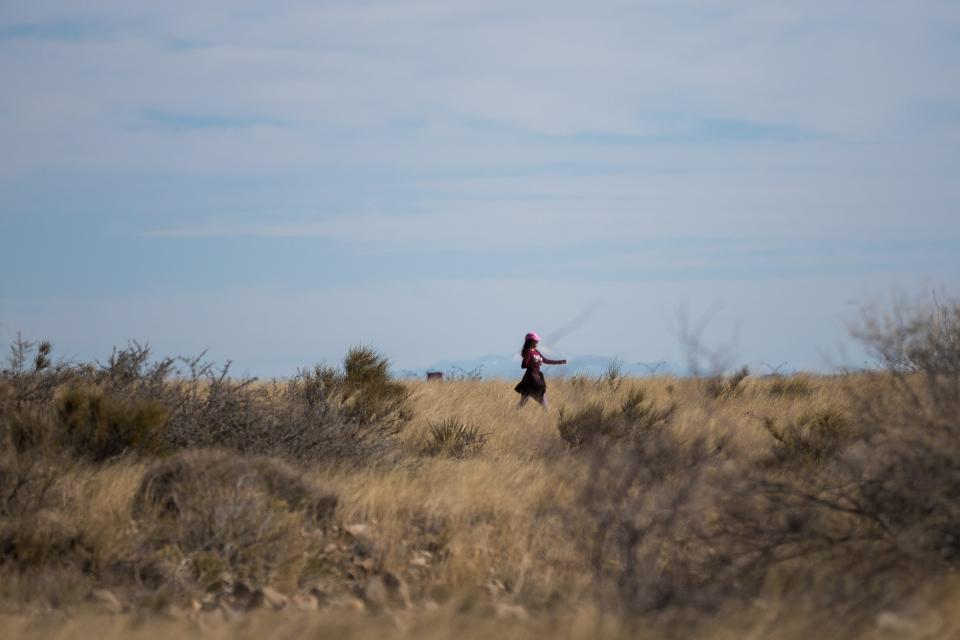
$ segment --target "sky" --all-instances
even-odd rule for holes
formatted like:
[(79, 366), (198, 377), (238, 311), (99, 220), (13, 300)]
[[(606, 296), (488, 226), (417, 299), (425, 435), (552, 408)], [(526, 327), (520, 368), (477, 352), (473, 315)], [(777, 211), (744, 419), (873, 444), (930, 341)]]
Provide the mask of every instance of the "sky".
[(598, 354), (649, 362), (683, 359), (680, 318), (703, 328), (703, 338), (743, 363), (787, 363), (790, 370), (862, 365), (863, 355), (847, 334), (861, 307), (899, 294), (956, 296), (960, 284), (960, 5), (956, 0), (870, 1), (662, 0), (619, 2), (384, 1), (5, 1), (0, 11), (0, 345), (17, 336), (51, 339), (62, 358), (101, 359), (130, 339), (150, 343), (158, 354), (207, 354), (253, 376), (282, 376), (321, 361), (336, 362), (352, 344), (373, 345), (402, 369), (517, 350), (527, 330), (546, 334), (581, 319), (552, 349), (561, 355)]

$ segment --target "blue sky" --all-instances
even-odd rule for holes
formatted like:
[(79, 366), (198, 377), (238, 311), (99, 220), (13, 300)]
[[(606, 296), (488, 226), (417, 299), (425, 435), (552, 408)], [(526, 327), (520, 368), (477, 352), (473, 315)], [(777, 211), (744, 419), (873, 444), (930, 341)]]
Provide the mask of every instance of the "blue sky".
[(132, 338), (151, 342), (161, 353), (208, 353), (255, 375), (283, 375), (320, 360), (336, 361), (350, 344), (374, 344), (403, 368), (512, 350), (530, 328), (546, 333), (591, 309), (583, 325), (554, 347), (562, 353), (616, 354), (627, 360), (680, 360), (676, 315), (710, 315), (707, 339), (733, 345), (738, 360), (816, 369), (863, 362), (845, 327), (860, 306), (900, 293), (956, 295), (960, 277), (960, 3), (946, 1), (773, 3), (764, 1), (530, 2), (212, 2), (8, 2), (0, 6), (0, 264), (0, 343), (17, 334), (52, 339), (63, 356), (94, 359)]

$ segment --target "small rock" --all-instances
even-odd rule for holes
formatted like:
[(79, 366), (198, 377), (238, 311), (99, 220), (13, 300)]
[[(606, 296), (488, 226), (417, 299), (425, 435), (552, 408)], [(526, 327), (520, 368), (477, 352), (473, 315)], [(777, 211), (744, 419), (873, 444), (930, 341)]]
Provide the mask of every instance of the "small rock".
[(359, 612), (362, 612), (366, 610), (366, 606), (363, 600), (350, 596), (340, 596), (329, 601), (330, 607), (342, 608)]
[(254, 590), (246, 583), (242, 581), (236, 581), (233, 586), (232, 590), (232, 594), (235, 598), (242, 599), (248, 598), (252, 595)]
[(525, 608), (519, 605), (501, 602), (497, 602), (494, 607), (496, 618), (506, 620), (525, 621), (529, 619), (529, 615)]
[(418, 552), (410, 561), (410, 565), (420, 567), (429, 567), (432, 563), (432, 555), (428, 552), (422, 551), (424, 552)]
[(410, 606), (409, 590), (405, 582), (398, 576), (390, 572), (385, 572), (380, 575), (371, 577), (363, 591), (363, 597), (369, 607), (376, 612), (388, 608), (397, 608), (404, 609)]
[(378, 545), (374, 535), (374, 529), (369, 525), (363, 524), (347, 525), (344, 529), (349, 538), (346, 549), (355, 556), (361, 558), (369, 558), (374, 555)]
[(894, 612), (886, 611), (880, 613), (877, 617), (876, 623), (879, 631), (899, 637), (907, 636), (921, 638), (932, 638), (940, 636), (944, 625), (943, 620), (937, 613), (931, 612), (925, 615), (911, 616)]
[(230, 598), (228, 602), (230, 607), (242, 611), (249, 611), (262, 605), (262, 599), (258, 599), (257, 594), (259, 590), (255, 591), (246, 582), (238, 581), (234, 583)]
[(274, 610), (279, 610), (285, 608), (289, 602), (289, 598), (272, 587), (266, 586), (253, 592), (252, 601), (250, 608), (256, 608), (263, 606), (270, 608)]
[(91, 599), (97, 603), (98, 605), (109, 613), (118, 614), (124, 612), (124, 607), (120, 600), (112, 591), (105, 589), (94, 589), (91, 593)]
[(487, 582), (485, 586), (491, 597), (495, 598), (502, 594), (506, 593), (508, 589), (504, 583), (500, 579), (492, 578)]
[(171, 620), (175, 620), (180, 621), (185, 620), (189, 620), (194, 613), (191, 607), (183, 606), (172, 606), (167, 608), (163, 612), (163, 616)]
[(391, 611), (389, 617), (398, 631), (405, 635), (409, 630), (412, 624), (410, 613), (409, 611)]
[(291, 600), (292, 604), (298, 609), (304, 611), (316, 611), (319, 607), (319, 601), (313, 594), (295, 594)]
[(216, 607), (212, 609), (203, 611), (199, 614), (198, 621), (201, 626), (207, 628), (213, 628), (225, 623), (229, 623), (239, 615), (234, 612), (230, 612), (228, 609), (221, 607)]
[(230, 606), (225, 602), (221, 602), (218, 608), (221, 613), (223, 619), (227, 621), (234, 621), (239, 619), (242, 617), (242, 613), (235, 608)]
[(369, 539), (371, 535), (372, 531), (370, 526), (366, 524), (352, 524), (344, 527), (344, 530), (351, 536), (357, 539)]
[(309, 589), (309, 595), (315, 598), (318, 606), (319, 607), (326, 606), (324, 605), (329, 604), (330, 598), (328, 594), (324, 590), (316, 586), (314, 586)]
[(200, 607), (202, 611), (214, 611), (220, 607), (219, 597), (215, 594), (206, 594), (200, 602)]

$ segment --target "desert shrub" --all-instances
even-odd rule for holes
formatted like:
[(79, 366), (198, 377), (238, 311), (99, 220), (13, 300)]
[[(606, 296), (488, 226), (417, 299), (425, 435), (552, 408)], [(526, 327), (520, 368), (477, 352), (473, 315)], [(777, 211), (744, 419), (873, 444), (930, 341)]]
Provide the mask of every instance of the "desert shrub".
[[(697, 441), (681, 442), (669, 429), (647, 430), (644, 437), (618, 440), (618, 446), (592, 450), (579, 504), (578, 535), (588, 542), (583, 550), (593, 569), (600, 606), (614, 609), (628, 620), (680, 620), (685, 635), (704, 613), (745, 606), (773, 590), (781, 598), (801, 597), (818, 625), (828, 624), (845, 635), (871, 629), (879, 612), (904, 606), (926, 584), (954, 573), (960, 565), (960, 512), (955, 497), (960, 476), (960, 376), (949, 367), (955, 356), (951, 329), (942, 323), (911, 324), (868, 336), (877, 352), (890, 354), (885, 375), (866, 376), (866, 393), (852, 387), (847, 411), (810, 411), (782, 428), (771, 418), (764, 423), (776, 443), (777, 456), (771, 464), (757, 465), (739, 452)], [(594, 420), (605, 413), (594, 407)], [(954, 318), (953, 308), (940, 317)]]
[(609, 410), (602, 404), (594, 402), (570, 414), (562, 407), (558, 420), (558, 429), (561, 437), (572, 447), (599, 444), (639, 435), (667, 424), (672, 416), (675, 406), (659, 408), (652, 403), (645, 401), (645, 395), (642, 389), (638, 387), (631, 390), (619, 406)]
[(612, 392), (617, 392), (626, 380), (626, 375), (623, 370), (623, 365), (620, 360), (614, 359), (609, 362), (604, 373), (597, 377), (595, 383), (597, 387), (606, 389)]
[(768, 394), (772, 397), (782, 397), (795, 398), (810, 395), (812, 392), (812, 387), (809, 380), (806, 376), (782, 376), (778, 375), (773, 377), (772, 381), (768, 389)]
[[(229, 374), (231, 363), (227, 362), (219, 368), (203, 359), (204, 353), (192, 358), (178, 358), (181, 369), (167, 369), (169, 359), (161, 361), (162, 366), (148, 368), (143, 373), (145, 386), (156, 389), (165, 404), (172, 410), (165, 436), (172, 448), (204, 447), (226, 447), (243, 452), (279, 453), (281, 447), (275, 445), (268, 451), (265, 446), (273, 442), (269, 434), (269, 418), (272, 410), (262, 389), (256, 388), (254, 378), (233, 379)], [(154, 386), (153, 376), (158, 376), (164, 383)], [(119, 372), (121, 381), (125, 379), (122, 367)], [(134, 361), (139, 362), (140, 354), (136, 354)], [(121, 363), (128, 359), (121, 357), (117, 359)]]
[(482, 364), (468, 370), (458, 366), (452, 366), (443, 377), (447, 380), (470, 381), (478, 381), (483, 379), (483, 366)]
[(389, 373), (389, 361), (371, 347), (352, 347), (346, 355), (343, 364), (342, 393), (341, 403), (346, 417), (364, 425), (379, 422), (398, 426), (407, 419), (403, 406), (409, 396), (406, 386), (392, 379)]
[(54, 394), (60, 386), (76, 380), (91, 377), (94, 367), (87, 365), (76, 365), (60, 362), (54, 363), (51, 357), (53, 346), (49, 341), (28, 341), (18, 334), (17, 338), (11, 343), (7, 366), (0, 374), (0, 428), (2, 428), (2, 417), (12, 411), (27, 409), (34, 409), (52, 401)]
[(74, 386), (64, 391), (57, 401), (57, 409), (61, 423), (59, 436), (66, 447), (76, 455), (98, 462), (128, 452), (143, 454), (156, 454), (165, 450), (166, 444), (163, 431), (169, 416), (168, 412), (158, 401), (133, 398), (121, 398), (106, 394), (101, 389), (91, 386)]
[(960, 301), (952, 301), (942, 305), (934, 299), (932, 304), (922, 302), (913, 304), (900, 302), (885, 312), (874, 309), (866, 311), (853, 332), (864, 344), (883, 368), (889, 371), (923, 372), (933, 374), (960, 374)]
[(69, 459), (57, 456), (56, 449), (37, 449), (25, 453), (6, 448), (0, 454), (0, 597), (5, 603), (16, 602), (33, 606), (41, 603), (51, 608), (80, 601), (88, 594), (91, 581), (88, 570), (94, 549), (77, 525), (73, 513), (63, 509), (64, 479), (71, 467)]
[(178, 454), (149, 468), (143, 477), (132, 501), (132, 514), (142, 527), (147, 552), (163, 554), (175, 550), (174, 556), (184, 558), (191, 569), (182, 587), (188, 590), (220, 588), (223, 584), (241, 580), (254, 586), (283, 581), (295, 588), (311, 532), (331, 521), (337, 502), (336, 496), (322, 491), (307, 482), (292, 468), (275, 459), (239, 456), (220, 451), (192, 451)]
[(152, 358), (152, 352), (149, 345), (131, 341), (125, 349), (114, 348), (106, 363), (100, 364), (96, 371), (96, 380), (102, 386), (112, 391), (129, 393), (134, 392), (141, 396), (162, 397), (169, 388), (170, 378), (178, 373), (177, 362), (196, 365), (202, 359), (203, 354), (195, 359), (165, 357), (158, 360)]
[(49, 368), (52, 363), (50, 357), (52, 350), (52, 342), (44, 340), (39, 342), (36, 346), (36, 350), (33, 360), (33, 368), (34, 372), (40, 372)]
[(217, 450), (201, 450), (181, 453), (155, 464), (146, 471), (133, 498), (132, 511), (134, 518), (141, 518), (146, 512), (155, 511), (175, 517), (180, 517), (191, 498), (190, 492), (196, 484), (207, 482), (224, 486), (240, 483), (266, 493), (285, 504), (289, 510), (299, 510), (311, 515), (314, 521), (321, 524), (330, 520), (338, 502), (335, 495), (322, 492), (303, 478), (302, 474), (275, 458), (259, 457), (241, 457)]
[(35, 610), (39, 608), (47, 611), (54, 611), (69, 605), (84, 603), (89, 598), (94, 581), (93, 577), (80, 566), (69, 565), (37, 568), (21, 571), (7, 570), (0, 574), (0, 599), (7, 603), (6, 610), (11, 609), (10, 605), (14, 604), (25, 610)]
[[(54, 448), (65, 448), (75, 454), (97, 462), (129, 451), (145, 454), (158, 453), (164, 449), (163, 430), (169, 414), (159, 400), (124, 391), (105, 391), (104, 386), (96, 384), (92, 368), (50, 364), (50, 344), (45, 342), (38, 345), (33, 369), (24, 372), (18, 364), (25, 356), (21, 353), (11, 358), (13, 365), (0, 380), (0, 439), (12, 449), (22, 453)], [(23, 351), (25, 343), (21, 342), (16, 351)]]
[(715, 606), (722, 600), (721, 595), (733, 587), (720, 573), (721, 562), (714, 566), (707, 563), (708, 547), (696, 547), (695, 527), (700, 517), (698, 495), (708, 484), (703, 478), (715, 465), (718, 452), (701, 439), (682, 443), (669, 429), (646, 430), (638, 437), (620, 441), (616, 447), (596, 448), (589, 451), (589, 472), (578, 502), (579, 513), (570, 518), (576, 539), (582, 540), (586, 561), (592, 570), (599, 607), (629, 619), (656, 613), (676, 607)]
[(0, 518), (21, 518), (28, 514), (47, 507), (48, 498), (63, 474), (66, 464), (52, 456), (36, 455), (22, 455), (8, 450), (0, 459)]
[(90, 551), (86, 546), (78, 529), (65, 515), (51, 510), (39, 510), (15, 519), (4, 519), (0, 524), (0, 561), (12, 564), (22, 571), (39, 567), (49, 567), (59, 565), (81, 565), (89, 559)]
[(739, 395), (743, 390), (742, 382), (750, 375), (750, 370), (746, 365), (726, 376), (719, 375), (708, 378), (704, 381), (704, 390), (709, 397), (717, 399), (733, 397)]
[[(599, 606), (620, 616), (628, 625), (664, 624), (661, 634), (686, 636), (719, 611), (743, 607), (771, 589), (785, 589), (784, 598), (801, 594), (819, 616), (828, 610), (842, 622), (868, 623), (879, 607), (887, 606), (904, 593), (901, 566), (882, 571), (878, 580), (870, 575), (896, 558), (885, 550), (880, 524), (857, 514), (856, 503), (833, 502), (837, 496), (819, 483), (832, 476), (822, 466), (793, 473), (789, 467), (756, 468), (721, 441), (712, 442), (702, 437), (682, 441), (669, 429), (647, 431), (643, 437), (621, 440), (616, 447), (592, 449), (576, 515), (570, 517), (594, 577)], [(868, 611), (857, 598), (859, 589), (875, 599)]]
[(831, 409), (820, 409), (813, 412), (804, 413), (795, 421), (782, 428), (777, 427), (775, 418), (766, 416), (761, 419), (763, 426), (776, 442), (775, 454), (779, 462), (819, 463), (840, 451), (852, 438), (853, 434), (850, 420), (841, 412)]
[(257, 384), (254, 378), (232, 378), (229, 361), (220, 368), (204, 360), (204, 354), (191, 358), (152, 358), (149, 345), (133, 342), (123, 349), (114, 349), (106, 363), (91, 365), (51, 364), (51, 345), (18, 339), (12, 348), (9, 365), (0, 376), (0, 441), (18, 450), (62, 445), (80, 456), (99, 461), (129, 451), (152, 455), (168, 448), (223, 447), (243, 453), (275, 455), (302, 462), (322, 460), (355, 460), (381, 454), (391, 445), (391, 439), (410, 419), (407, 387), (390, 377), (388, 360), (367, 346), (350, 349), (341, 368), (322, 366), (303, 371), (287, 383)]
[(354, 348), (346, 355), (342, 371), (329, 366), (319, 365), (312, 370), (302, 370), (280, 390), (274, 399), (275, 414), (271, 418), (270, 434), (282, 434), (279, 440), (300, 459), (359, 459), (381, 454), (390, 446), (392, 436), (396, 435), (412, 417), (408, 405), (409, 393), (406, 386), (390, 378), (387, 359), (368, 348)]
[(443, 421), (427, 424), (428, 432), (425, 440), (421, 446), (421, 450), (425, 455), (444, 456), (460, 459), (480, 454), (486, 443), (486, 434), (482, 433), (476, 425), (470, 424), (454, 418), (449, 418)]
[(608, 415), (603, 405), (598, 402), (593, 402), (572, 413), (568, 413), (565, 407), (560, 408), (558, 423), (558, 428), (561, 438), (573, 447), (578, 447), (597, 435), (613, 432), (617, 425), (614, 420), (608, 420)]
[(61, 432), (62, 426), (55, 413), (47, 406), (31, 403), (11, 406), (6, 409), (0, 419), (0, 442), (11, 450), (22, 453), (31, 452), (37, 452), (57, 446), (57, 434)]

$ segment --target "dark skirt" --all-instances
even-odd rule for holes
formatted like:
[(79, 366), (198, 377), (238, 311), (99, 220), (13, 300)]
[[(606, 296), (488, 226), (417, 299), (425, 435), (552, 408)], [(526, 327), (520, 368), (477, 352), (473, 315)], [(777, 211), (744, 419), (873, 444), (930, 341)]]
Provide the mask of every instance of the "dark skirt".
[(527, 369), (521, 381), (515, 387), (515, 391), (525, 397), (530, 396), (537, 400), (541, 400), (546, 392), (546, 385), (544, 377), (542, 373), (531, 369)]

